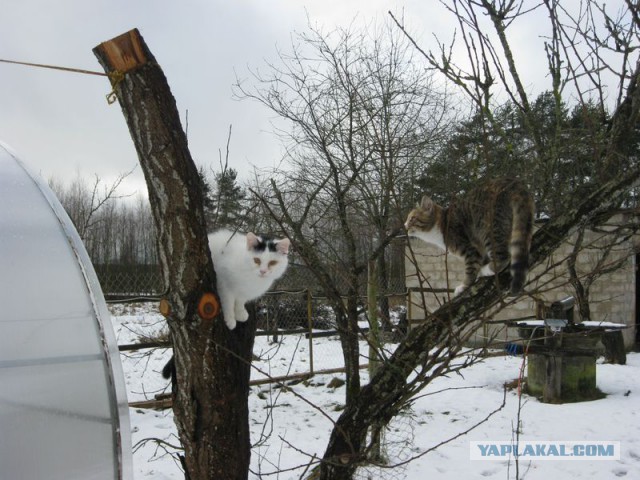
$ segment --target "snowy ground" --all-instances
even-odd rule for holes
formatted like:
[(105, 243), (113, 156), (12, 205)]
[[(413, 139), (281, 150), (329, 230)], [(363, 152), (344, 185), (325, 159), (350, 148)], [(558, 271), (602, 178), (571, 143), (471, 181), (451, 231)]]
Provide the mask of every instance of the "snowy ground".
[[(492, 357), (464, 371), (463, 375), (440, 379), (432, 384), (404, 415), (395, 420), (386, 434), (387, 453), (391, 463), (401, 463), (413, 457), (418, 458), (394, 469), (375, 468), (359, 472), (358, 478), (385, 479), (516, 479), (515, 462), (504, 460), (482, 461), (470, 460), (470, 441), (511, 441), (518, 411), (518, 398), (515, 391), (507, 391), (505, 406), (469, 434), (454, 438), (498, 408), (503, 402), (503, 384), (517, 378), (522, 364), (522, 357)], [(561, 405), (547, 405), (527, 396), (521, 410), (522, 441), (620, 442), (620, 460), (519, 460), (519, 478), (531, 480), (640, 478), (640, 363), (640, 354), (631, 353), (626, 366), (597, 364), (598, 387), (608, 395), (603, 400)], [(252, 387), (249, 399), (253, 448), (251, 471), (251, 479), (299, 479), (312, 456), (322, 456), (332, 425), (328, 417), (337, 418), (344, 399), (344, 387), (330, 388), (328, 384), (336, 375), (316, 375), (311, 380), (291, 387), (296, 394), (266, 385)], [(159, 411), (130, 408), (134, 457), (134, 479), (183, 479), (180, 468), (167, 452), (170, 448), (148, 439), (159, 439), (168, 444), (178, 445), (171, 410)], [(164, 350), (149, 350), (122, 356), (129, 397), (129, 401), (144, 399), (166, 390), (167, 384), (159, 372), (172, 352)], [(255, 364), (272, 376), (308, 371), (308, 340), (290, 335), (275, 345), (265, 337), (257, 337), (255, 354), (260, 358)], [(119, 344), (129, 343), (163, 328), (163, 321), (153, 305), (111, 305), (111, 309)], [(340, 360), (339, 344), (335, 338), (321, 338), (314, 342), (314, 365), (316, 369), (337, 367)], [(423, 453), (451, 437), (451, 441), (428, 453)], [(299, 395), (321, 409), (324, 414), (312, 408)], [(367, 382), (367, 373), (363, 370), (363, 382)], [(255, 372), (253, 378), (260, 378), (262, 374)]]

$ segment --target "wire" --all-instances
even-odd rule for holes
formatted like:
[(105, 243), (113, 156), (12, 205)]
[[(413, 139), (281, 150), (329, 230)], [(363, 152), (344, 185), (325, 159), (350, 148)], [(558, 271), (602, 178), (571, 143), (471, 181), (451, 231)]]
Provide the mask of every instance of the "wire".
[(25, 66), (29, 66), (39, 68), (43, 68), (56, 70), (77, 73), (92, 75), (101, 76), (110, 76), (103, 72), (94, 71), (74, 68), (43, 64), (34, 63), (0, 59), (0, 62), (5, 63)]
[(0, 62), (5, 63), (40, 68), (51, 69), (61, 71), (91, 75), (107, 77), (110, 79), (112, 86), (112, 91), (105, 96), (109, 105), (111, 105), (117, 101), (116, 87), (124, 78), (124, 74), (117, 70), (109, 73), (66, 67), (51, 65), (17, 61), (12, 60), (0, 59)]

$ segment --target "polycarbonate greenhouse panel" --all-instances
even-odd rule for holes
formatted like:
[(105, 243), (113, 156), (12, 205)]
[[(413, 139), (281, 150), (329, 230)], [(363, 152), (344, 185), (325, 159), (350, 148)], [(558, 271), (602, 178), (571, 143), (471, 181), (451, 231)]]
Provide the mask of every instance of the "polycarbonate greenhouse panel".
[(0, 142), (0, 479), (128, 479), (132, 477), (130, 428), (123, 374), (109, 314), (95, 273), (82, 243), (71, 221), (48, 186), (31, 174), (9, 149)]

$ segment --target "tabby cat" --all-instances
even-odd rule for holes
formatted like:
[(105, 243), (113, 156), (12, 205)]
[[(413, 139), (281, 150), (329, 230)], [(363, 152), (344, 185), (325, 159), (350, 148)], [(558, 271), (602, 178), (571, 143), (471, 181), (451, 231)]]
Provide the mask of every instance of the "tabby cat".
[(439, 247), (463, 259), (465, 263), (465, 275), (463, 283), (454, 290), (456, 296), (473, 283), (479, 274), (483, 276), (498, 273), (510, 264), (511, 270), (510, 293), (515, 295), (521, 292), (525, 283), (529, 264), (529, 252), (532, 236), (534, 213), (534, 201), (523, 181), (511, 178), (502, 178), (486, 181), (459, 198), (454, 199), (447, 208), (436, 205), (430, 197), (424, 196), (420, 204), (410, 212), (405, 223), (405, 227), (409, 235)]

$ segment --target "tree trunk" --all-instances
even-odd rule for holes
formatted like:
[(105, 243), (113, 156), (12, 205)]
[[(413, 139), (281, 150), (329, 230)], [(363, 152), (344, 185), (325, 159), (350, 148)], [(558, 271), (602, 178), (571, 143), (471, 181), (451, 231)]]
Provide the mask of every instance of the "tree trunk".
[(187, 140), (181, 125), (177, 108), (164, 74), (136, 29), (95, 47), (93, 51), (111, 80), (114, 92), (122, 108), (146, 179), (156, 229), (160, 262), (167, 292), (161, 306), (167, 320), (174, 348), (175, 368), (173, 395), (175, 421), (184, 451), (183, 465), (187, 479), (246, 479), (248, 475), (250, 448), (247, 402), (250, 358), (254, 335), (254, 324), (240, 325), (231, 333), (224, 324), (216, 293), (216, 277), (208, 246), (203, 211), (203, 202), (198, 174), (187, 147)]
[(360, 360), (358, 314), (357, 298), (352, 292), (347, 295), (347, 307), (338, 330), (345, 364), (345, 372), (346, 384), (345, 401), (346, 405), (358, 397), (360, 390)]
[[(567, 260), (567, 265), (569, 276), (569, 281), (574, 289), (575, 299), (578, 306), (578, 317), (581, 322), (591, 320), (590, 314), (589, 293), (589, 282), (585, 285), (578, 274), (576, 266), (578, 256), (582, 250), (585, 232), (585, 226), (578, 230), (572, 251)], [(573, 321), (573, 317), (569, 320)]]
[(377, 259), (377, 278), (379, 293), (378, 299), (379, 319), (380, 324), (384, 331), (390, 332), (394, 329), (390, 319), (389, 292), (389, 265), (384, 251), (382, 251)]

